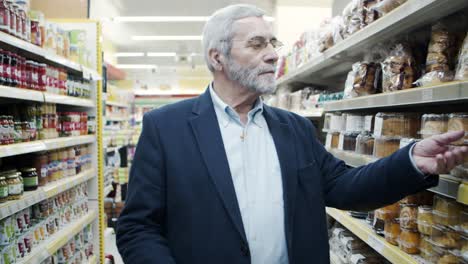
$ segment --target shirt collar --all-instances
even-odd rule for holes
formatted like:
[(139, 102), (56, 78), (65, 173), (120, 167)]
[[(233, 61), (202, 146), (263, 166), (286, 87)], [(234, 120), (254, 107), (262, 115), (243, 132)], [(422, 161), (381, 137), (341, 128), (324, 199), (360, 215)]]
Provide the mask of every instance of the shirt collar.
[[(239, 124), (241, 124), (239, 115), (237, 113), (234, 109), (223, 101), (216, 93), (213, 87), (213, 83), (210, 83), (209, 87), (209, 91), (213, 102), (214, 107), (218, 117), (219, 121), (224, 127), (228, 126), (230, 121), (235, 121)], [(253, 108), (249, 111), (248, 116), (249, 120), (252, 120), (253, 123), (260, 127), (262, 127), (263, 124), (259, 121), (257, 117), (263, 113), (263, 100), (259, 97), (256, 101)]]

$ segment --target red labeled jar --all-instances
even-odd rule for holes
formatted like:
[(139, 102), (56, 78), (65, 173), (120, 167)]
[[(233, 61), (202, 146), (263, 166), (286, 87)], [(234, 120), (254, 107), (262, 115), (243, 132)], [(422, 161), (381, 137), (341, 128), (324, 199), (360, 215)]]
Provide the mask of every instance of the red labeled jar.
[(9, 34), (15, 36), (16, 36), (16, 14), (12, 5), (12, 1), (7, 1), (7, 5), (9, 10), (10, 18), (10, 23)]
[(27, 88), (32, 89), (34, 89), (33, 84), (32, 78), (33, 68), (33, 61), (28, 60), (26, 61), (25, 62), (25, 79)]
[(10, 61), (10, 66), (11, 86), (16, 87), (18, 86), (17, 70), (16, 66), (17, 67), (18, 56), (16, 54), (10, 53), (11, 60)]
[(36, 65), (38, 66), (38, 90), (42, 91), (46, 91), (47, 89), (47, 65), (45, 64), (40, 64)]
[(30, 24), (31, 36), (31, 43), (38, 46), (41, 46), (42, 41), (41, 38), (41, 34), (39, 24), (39, 20), (31, 20)]
[(5, 0), (0, 0), (0, 31), (2, 31), (6, 33), (9, 33), (10, 25), (10, 11)]
[(8, 86), (12, 86), (12, 73), (11, 62), (12, 60), (11, 53), (7, 51), (5, 51), (4, 54), (3, 62), (5, 80), (5, 84)]
[(21, 16), (19, 10), (19, 6), (17, 5), (13, 5), (12, 8), (13, 12), (14, 11), (16, 19), (16, 36), (21, 39), (23, 39), (22, 32), (22, 21)]
[(20, 68), (21, 74), (20, 78), (21, 82), (21, 88), (28, 88), (27, 81), (26, 63), (26, 59), (25, 58), (21, 58), (20, 63)]
[(0, 49), (0, 83), (1, 85), (5, 85), (6, 83), (4, 73), (5, 75), (4, 67), (5, 69), (4, 64), (4, 51)]
[(35, 90), (39, 90), (39, 78), (38, 67), (38, 63), (34, 62), (32, 64), (32, 71), (31, 75), (32, 77), (32, 81), (33, 89)]

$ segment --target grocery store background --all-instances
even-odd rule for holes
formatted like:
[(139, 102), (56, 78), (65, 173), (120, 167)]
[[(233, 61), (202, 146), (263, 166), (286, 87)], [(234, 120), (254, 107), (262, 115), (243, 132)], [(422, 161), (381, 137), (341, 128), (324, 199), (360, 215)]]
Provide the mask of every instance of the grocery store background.
[[(468, 0), (254, 0), (250, 1), (208, 0), (191, 1), (117, 0), (0, 0), (0, 263), (123, 263), (115, 246), (115, 226), (125, 202), (130, 168), (141, 130), (143, 114), (164, 105), (197, 96), (204, 91), (212, 78), (204, 63), (201, 36), (204, 23), (215, 10), (237, 2), (253, 4), (265, 10), (278, 39), (284, 43), (277, 66), (277, 92), (263, 98), (267, 104), (288, 110), (309, 119), (316, 126), (318, 138), (330, 152), (351, 167), (364, 165), (389, 155), (413, 141), (452, 130), (468, 129), (468, 36)], [(439, 186), (407, 197), (397, 203), (369, 212), (349, 212), (327, 207), (330, 239), (330, 255), (332, 264), (359, 263), (468, 263), (468, 162), (441, 176)], [(454, 145), (468, 145), (468, 134)]]

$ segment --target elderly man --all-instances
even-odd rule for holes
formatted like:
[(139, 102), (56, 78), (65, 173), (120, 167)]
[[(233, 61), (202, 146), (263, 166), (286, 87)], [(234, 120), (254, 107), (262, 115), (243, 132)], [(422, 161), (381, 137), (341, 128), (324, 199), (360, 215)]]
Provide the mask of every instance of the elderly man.
[(270, 264), (329, 263), (325, 205), (342, 209), (367, 210), (395, 202), (408, 195), (438, 184), (438, 174), (447, 172), (457, 164), (462, 163), (467, 151), (466, 147), (455, 148), (448, 145), (463, 136), (463, 131), (440, 135), (410, 145), (385, 158), (366, 166), (350, 169), (341, 161), (329, 154), (315, 138), (314, 129), (307, 119), (263, 104), (260, 95), (273, 92), (275, 88), (274, 72), (277, 59), (275, 48), (281, 44), (275, 37), (269, 24), (263, 18), (264, 12), (255, 7), (247, 5), (233, 5), (217, 11), (206, 24), (203, 35), (206, 62), (215, 79), (201, 96), (155, 110), (145, 115), (142, 132), (131, 171), (127, 202), (118, 222), (117, 233), (118, 247), (126, 263), (231, 264), (249, 263), (258, 264)]

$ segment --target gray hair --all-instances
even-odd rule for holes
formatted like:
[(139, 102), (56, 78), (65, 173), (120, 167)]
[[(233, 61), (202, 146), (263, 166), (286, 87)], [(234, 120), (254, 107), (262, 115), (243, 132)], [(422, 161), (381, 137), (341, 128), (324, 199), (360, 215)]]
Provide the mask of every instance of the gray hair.
[(237, 4), (235, 5), (231, 5), (216, 11), (205, 24), (203, 31), (203, 41), (204, 57), (207, 65), (210, 71), (214, 73), (214, 68), (209, 59), (209, 51), (213, 49), (228, 57), (232, 46), (232, 40), (233, 34), (232, 30), (234, 22), (240, 19), (250, 17), (262, 17), (266, 14), (263, 10), (252, 5), (244, 4)]

